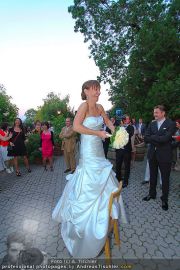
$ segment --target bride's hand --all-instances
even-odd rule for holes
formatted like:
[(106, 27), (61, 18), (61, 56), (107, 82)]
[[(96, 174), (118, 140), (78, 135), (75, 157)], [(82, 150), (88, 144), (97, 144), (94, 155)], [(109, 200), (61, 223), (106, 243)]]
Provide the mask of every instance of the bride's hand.
[(107, 132), (103, 130), (104, 131), (98, 131), (98, 136), (102, 138), (103, 139), (104, 139), (108, 138), (107, 133)]

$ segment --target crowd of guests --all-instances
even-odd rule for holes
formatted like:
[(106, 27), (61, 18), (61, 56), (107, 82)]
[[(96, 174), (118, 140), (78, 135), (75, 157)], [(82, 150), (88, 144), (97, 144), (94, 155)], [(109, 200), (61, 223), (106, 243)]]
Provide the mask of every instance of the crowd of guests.
[[(154, 120), (148, 125), (144, 123), (141, 117), (136, 123), (136, 119), (127, 115), (118, 120), (114, 117), (110, 118), (108, 114), (108, 116), (115, 127), (124, 126), (129, 135), (129, 140), (126, 146), (120, 149), (116, 150), (116, 176), (119, 181), (123, 180), (123, 188), (128, 186), (131, 167), (133, 166), (136, 155), (136, 145), (147, 144), (148, 156), (145, 173), (143, 184), (150, 183), (150, 179), (153, 178), (153, 185), (151, 182), (151, 187), (150, 194), (153, 193), (152, 198), (155, 197), (155, 187), (157, 183), (157, 174), (159, 177), (160, 185), (166, 194), (168, 193), (169, 184), (167, 184), (165, 188), (163, 182), (169, 183), (169, 175), (171, 169), (178, 171), (180, 171), (179, 147), (180, 129), (180, 120), (176, 120), (176, 124), (172, 121), (166, 118), (164, 106), (160, 106), (154, 109)], [(54, 139), (53, 128), (49, 122), (44, 122), (36, 121), (35, 124), (34, 129), (24, 129), (22, 122), (20, 118), (16, 118), (13, 127), (9, 128), (7, 123), (2, 123), (0, 131), (0, 171), (5, 169), (7, 173), (11, 173), (15, 170), (16, 176), (22, 176), (19, 167), (18, 157), (23, 157), (25, 166), (27, 168), (27, 172), (31, 172), (27, 155), (26, 145), (25, 143), (28, 134), (39, 134), (40, 140), (39, 149), (42, 153), (42, 157), (44, 169), (47, 170), (47, 164), (49, 163), (50, 170), (53, 171), (53, 161)], [(65, 125), (60, 132), (59, 137), (62, 141), (62, 146), (66, 167), (64, 173), (74, 173), (76, 166), (76, 158), (77, 146), (79, 142), (77, 133), (73, 129), (72, 120), (68, 117), (65, 121)], [(154, 149), (156, 155), (163, 148), (162, 145), (166, 145), (168, 143), (170, 148), (167, 147), (159, 159), (153, 156), (153, 158), (156, 162), (152, 170), (151, 153)], [(167, 139), (164, 132), (169, 131), (169, 126), (164, 126), (162, 130), (158, 126), (159, 121), (163, 123), (169, 121), (174, 124), (174, 128)], [(110, 146), (110, 138), (107, 138), (102, 141), (104, 150), (105, 157), (108, 158), (108, 150)], [(162, 169), (160, 163), (164, 162), (165, 157), (169, 157), (168, 161), (165, 161), (168, 165), (169, 170), (162, 177)], [(157, 136), (160, 134), (162, 137), (162, 143), (158, 137), (153, 141), (149, 139), (149, 136)], [(109, 133), (112, 133), (104, 123), (102, 129)], [(171, 153), (167, 151), (173, 151), (173, 158), (171, 158)], [(122, 175), (122, 166), (124, 166), (124, 175)], [(160, 129), (162, 134), (158, 133)], [(166, 180), (162, 181), (164, 176)], [(167, 164), (165, 164), (166, 170), (167, 168)], [(165, 197), (167, 202), (167, 194)]]
[[(120, 149), (116, 150), (116, 176), (119, 181), (123, 180), (123, 185), (123, 187), (127, 187), (130, 173), (131, 164), (131, 160), (133, 160), (135, 153), (135, 144), (144, 142), (147, 146), (147, 160), (144, 183), (149, 183), (149, 194), (143, 198), (143, 201), (148, 201), (156, 198), (156, 193), (157, 179), (159, 174), (159, 178), (162, 191), (162, 197), (161, 195), (162, 205), (162, 209), (167, 211), (168, 209), (169, 181), (171, 169), (178, 171), (180, 171), (180, 159), (179, 155), (180, 137), (180, 120), (173, 121), (167, 118), (165, 108), (163, 105), (158, 105), (154, 107), (154, 119), (147, 127), (140, 118), (138, 124), (136, 124), (135, 119), (132, 119), (128, 116), (124, 117), (119, 124), (120, 126), (124, 126), (129, 135), (129, 141), (125, 147)], [(104, 147), (105, 155), (107, 155), (108, 148), (106, 144), (109, 144), (109, 139), (104, 140)], [(123, 179), (121, 173), (122, 163), (124, 163), (125, 171)]]
[[(125, 115), (119, 120), (118, 120), (114, 117), (110, 118), (111, 121), (115, 127), (121, 126), (125, 127), (129, 135), (129, 140), (126, 146), (123, 148), (116, 150), (116, 176), (119, 182), (123, 179), (123, 186), (124, 188), (128, 186), (130, 171), (131, 168), (134, 164), (136, 153), (136, 145), (140, 145), (144, 143), (145, 128), (146, 130), (147, 125), (144, 123), (142, 118), (140, 118), (137, 123), (135, 118), (130, 118), (130, 116), (129, 115)], [(103, 142), (103, 146), (106, 159), (107, 158), (108, 152), (108, 150), (110, 146), (110, 138), (106, 138)], [(110, 129), (104, 125), (103, 124), (103, 128), (106, 132), (111, 133)], [(124, 165), (124, 176), (121, 175), (123, 163)]]
[[(159, 176), (160, 186), (162, 190), (162, 208), (167, 211), (168, 207), (169, 178), (171, 169), (178, 171), (180, 171), (180, 159), (179, 155), (180, 137), (180, 120), (172, 121), (166, 117), (165, 107), (163, 105), (159, 105), (154, 108), (154, 120), (149, 124), (145, 124), (142, 118), (140, 118), (137, 123), (135, 118), (130, 118), (130, 115), (124, 115), (119, 121), (114, 117), (110, 118), (110, 119), (114, 126), (124, 126), (129, 135), (129, 140), (126, 146), (120, 149), (116, 149), (116, 176), (119, 181), (123, 181), (123, 188), (128, 186), (131, 167), (133, 166), (136, 154), (136, 146), (144, 145), (147, 146), (148, 157), (145, 172), (143, 184), (150, 183), (149, 195), (142, 199), (146, 201), (156, 197), (157, 176)], [(67, 167), (65, 173), (69, 172), (73, 173), (75, 169), (76, 163), (75, 156), (76, 134), (73, 130), (73, 128), (69, 117), (66, 121), (66, 125), (62, 130), (60, 137), (63, 141), (63, 146), (65, 161)], [(107, 138), (102, 141), (104, 150), (105, 157), (108, 158), (108, 150), (110, 146), (110, 138)], [(111, 133), (108, 127), (104, 123), (103, 128), (106, 132)], [(124, 165), (124, 175), (122, 175), (122, 165)]]
[(20, 118), (16, 118), (14, 122), (14, 123), (13, 127), (9, 128), (7, 123), (2, 123), (0, 131), (1, 136), (0, 139), (0, 171), (4, 169), (6, 169), (6, 173), (11, 173), (15, 170), (17, 176), (21, 176), (21, 174), (19, 168), (18, 157), (22, 156), (24, 160), (24, 162), (28, 172), (30, 173), (31, 171), (29, 164), (29, 162), (27, 156), (27, 152), (26, 148), (25, 143), (26, 138), (23, 126), (22, 121)]
[(39, 134), (39, 150), (42, 151), (42, 155), (43, 163), (45, 170), (47, 170), (47, 162), (49, 161), (51, 172), (53, 169), (53, 160), (54, 138), (52, 128), (49, 124), (49, 122), (45, 122), (41, 123), (40, 121), (36, 121), (34, 129), (29, 129), (24, 127), (21, 118), (16, 118), (14, 122), (13, 127), (9, 127), (8, 123), (2, 123), (0, 130), (0, 171), (6, 170), (7, 173), (11, 173), (15, 171), (17, 177), (22, 176), (19, 167), (19, 157), (23, 157), (24, 163), (28, 173), (32, 172), (31, 171), (29, 163), (26, 145), (26, 142), (29, 134)]

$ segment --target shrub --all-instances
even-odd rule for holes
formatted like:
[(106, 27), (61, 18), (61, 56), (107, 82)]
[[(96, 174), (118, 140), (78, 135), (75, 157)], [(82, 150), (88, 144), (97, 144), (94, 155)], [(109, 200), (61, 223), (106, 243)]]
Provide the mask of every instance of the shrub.
[(40, 149), (39, 151), (40, 143), (40, 138), (39, 134), (30, 134), (28, 137), (26, 145), (27, 151), (29, 158), (30, 162), (35, 162), (35, 161), (37, 158), (42, 159), (42, 155)]

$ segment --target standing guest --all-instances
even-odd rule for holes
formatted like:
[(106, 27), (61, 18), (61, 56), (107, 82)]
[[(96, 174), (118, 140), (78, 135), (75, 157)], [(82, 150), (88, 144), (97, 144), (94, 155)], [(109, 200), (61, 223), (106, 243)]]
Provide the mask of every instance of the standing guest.
[(132, 117), (131, 121), (132, 125), (136, 131), (137, 127), (136, 119)]
[(76, 168), (75, 152), (76, 144), (76, 132), (74, 132), (71, 122), (71, 118), (67, 118), (65, 124), (66, 122), (66, 126), (62, 128), (62, 130), (59, 136), (62, 140), (62, 150), (64, 150), (64, 155), (66, 166), (67, 169), (63, 172), (65, 173), (69, 172), (74, 173), (74, 172)]
[(45, 169), (46, 171), (47, 169), (47, 168), (46, 164), (49, 159), (50, 168), (52, 172), (53, 170), (53, 155), (54, 143), (54, 139), (53, 132), (49, 130), (49, 124), (48, 122), (44, 122), (43, 124), (42, 122), (42, 127), (43, 131), (41, 133), (41, 141), (40, 145), (41, 145), (40, 149), (42, 152), (43, 161), (43, 165)]
[(174, 141), (175, 139), (174, 146), (176, 149), (176, 160), (174, 168), (175, 171), (180, 171), (180, 119), (178, 120), (176, 120), (176, 127), (177, 129), (174, 136), (173, 137)]
[[(107, 158), (107, 155), (109, 147), (110, 142), (110, 138), (106, 138), (102, 140), (103, 144), (104, 153), (106, 158)], [(103, 130), (110, 134), (111, 134), (111, 131), (104, 122), (103, 126)], [(106, 114), (109, 119), (109, 116), (107, 112)]]
[(128, 186), (129, 177), (130, 173), (131, 157), (132, 148), (131, 141), (131, 137), (133, 136), (134, 132), (134, 128), (131, 124), (131, 121), (129, 116), (127, 114), (122, 120), (125, 128), (129, 135), (129, 139), (128, 144), (123, 147), (124, 148), (116, 149), (116, 176), (119, 182), (120, 180), (121, 182), (121, 170), (122, 164), (124, 161), (125, 171), (124, 175), (123, 188), (124, 188)]
[[(0, 172), (3, 171), (4, 171), (5, 167), (5, 165), (3, 161), (2, 153), (1, 152), (1, 148), (0, 150)], [(0, 185), (0, 192), (2, 192), (2, 189)]]
[(139, 118), (139, 123), (137, 125), (138, 134), (140, 137), (144, 137), (145, 133), (145, 124), (143, 123), (143, 119), (141, 118)]
[(0, 148), (0, 173), (2, 170), (3, 172), (5, 168), (5, 164), (4, 163), (2, 153)]
[[(3, 155), (2, 151), (1, 146), (0, 146), (0, 173), (2, 170), (3, 172), (6, 167), (3, 159)], [(0, 145), (2, 144), (1, 143), (9, 140), (12, 136), (12, 134), (9, 134), (11, 135), (4, 137), (6, 136), (2, 136), (0, 133)], [(0, 191), (1, 193), (2, 189), (0, 186)]]
[(136, 127), (137, 127), (138, 133), (138, 134), (142, 139), (144, 137), (145, 131), (145, 126), (146, 126), (143, 122), (142, 118), (139, 118), (139, 122)]
[[(13, 135), (8, 136), (9, 134), (8, 128), (8, 124), (6, 123), (2, 123), (0, 131), (0, 148), (2, 155), (4, 164), (5, 164), (7, 174), (8, 173), (12, 173), (14, 171), (12, 162), (13, 158), (14, 157), (8, 157), (8, 153), (7, 148), (9, 144), (9, 141), (8, 141), (12, 136)], [(6, 139), (6, 141), (2, 140), (5, 139)]]
[(119, 124), (115, 117), (111, 117), (110, 120), (112, 123), (114, 127), (115, 125), (115, 127), (119, 125)]
[[(110, 138), (105, 138), (103, 141), (102, 139), (104, 152), (106, 159), (107, 157), (108, 151), (110, 142)], [(111, 134), (111, 130), (104, 124), (103, 126), (103, 130), (110, 134)]]
[(31, 132), (34, 134), (39, 134), (40, 136), (41, 132), (41, 123), (38, 119), (35, 123), (35, 129)]
[(119, 125), (120, 127), (124, 125), (123, 124), (122, 118), (119, 123)]
[(29, 166), (29, 162), (27, 156), (27, 152), (25, 144), (25, 135), (23, 127), (22, 121), (20, 118), (16, 118), (14, 124), (12, 131), (12, 137), (10, 141), (11, 147), (12, 145), (12, 150), (8, 150), (8, 156), (14, 156), (14, 163), (16, 171), (16, 175), (19, 176), (21, 176), (20, 169), (19, 171), (18, 158), (19, 156), (23, 156), (25, 165), (29, 174), (31, 171), (31, 170)]
[(49, 125), (49, 131), (50, 131), (54, 132), (54, 128), (51, 123), (52, 122), (48, 121)]
[(131, 119), (131, 125), (132, 125), (134, 129), (134, 133), (131, 137), (131, 144), (132, 148), (131, 155), (131, 165), (134, 166), (134, 165), (136, 154), (135, 140), (136, 136), (138, 133), (137, 127), (135, 123), (135, 119), (133, 118), (134, 120), (132, 121)]
[(145, 134), (145, 142), (150, 144), (148, 151), (148, 158), (150, 170), (150, 185), (149, 194), (143, 198), (144, 201), (148, 201), (156, 198), (156, 187), (157, 183), (158, 167), (159, 167), (161, 173), (162, 181), (162, 194), (161, 198), (162, 202), (162, 210), (168, 210), (168, 203), (169, 183), (169, 179), (171, 170), (172, 156), (172, 137), (175, 132), (175, 123), (165, 117), (165, 107), (162, 105), (157, 105), (154, 109), (154, 115), (155, 121), (151, 122)]
[[(150, 173), (149, 164), (148, 160), (147, 160), (145, 172), (144, 181), (142, 182), (143, 186), (144, 184), (148, 184), (150, 181)], [(160, 184), (160, 188), (162, 188), (162, 182), (161, 173), (158, 167), (158, 175)]]

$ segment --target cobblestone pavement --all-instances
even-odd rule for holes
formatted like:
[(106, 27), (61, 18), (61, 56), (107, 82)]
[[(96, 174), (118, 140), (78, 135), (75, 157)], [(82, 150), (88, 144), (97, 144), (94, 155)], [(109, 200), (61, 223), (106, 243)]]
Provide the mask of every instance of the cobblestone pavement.
[[(32, 166), (32, 173), (27, 173), (22, 167), (22, 177), (16, 177), (14, 173), (10, 175), (3, 172), (0, 175), (0, 185), (3, 189), (0, 193), (0, 259), (6, 254), (6, 240), (9, 233), (16, 231), (24, 231), (27, 237), (27, 241), (34, 246), (48, 253), (49, 257), (65, 258), (69, 258), (70, 256), (64, 244), (60, 234), (60, 225), (54, 222), (51, 218), (52, 211), (62, 193), (64, 187), (66, 182), (63, 172), (65, 168), (63, 158), (60, 157), (55, 160), (53, 172), (44, 170), (41, 166)], [(143, 202), (142, 199), (148, 192), (148, 185), (140, 185), (144, 178), (145, 161), (143, 162), (136, 162), (134, 167), (131, 172), (130, 183), (126, 189), (123, 189), (123, 198), (129, 219), (129, 224), (120, 224), (120, 234), (121, 244), (120, 248), (113, 244), (113, 238), (111, 243), (112, 253), (112, 257), (116, 258), (129, 259), (153, 258), (160, 259), (166, 258), (175, 259), (179, 258), (180, 250), (180, 237), (179, 226), (180, 222), (179, 203), (179, 183), (180, 173), (176, 172), (172, 172), (170, 182), (169, 211), (162, 211), (160, 197), (161, 191), (158, 185), (157, 199), (149, 202)], [(101, 253), (100, 258), (105, 256)]]

